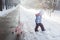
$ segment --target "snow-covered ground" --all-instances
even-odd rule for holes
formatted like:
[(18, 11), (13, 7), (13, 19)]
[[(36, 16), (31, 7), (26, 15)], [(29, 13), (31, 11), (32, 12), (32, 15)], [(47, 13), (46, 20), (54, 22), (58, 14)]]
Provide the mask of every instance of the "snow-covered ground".
[[(24, 24), (23, 26), (22, 29), (24, 31), (24, 37), (23, 40), (60, 40), (60, 21), (59, 20), (60, 20), (59, 16), (60, 17), (60, 14), (59, 13), (60, 13), (60, 11), (56, 11), (54, 13), (53, 12), (51, 16), (48, 15), (48, 12), (46, 11), (44, 12), (44, 14), (43, 14), (43, 19), (42, 19), (42, 22), (46, 30), (45, 32), (42, 32), (41, 29), (39, 28), (39, 32), (35, 32), (34, 29), (35, 28), (35, 14), (39, 11), (34, 9), (27, 9), (27, 8), (25, 8), (23, 6), (19, 5), (20, 6), (20, 20)], [(12, 40), (11, 38), (13, 38), (15, 36), (9, 35), (9, 38), (8, 38), (9, 40), (11, 39)], [(2, 15), (0, 14), (2, 16), (5, 15), (4, 13)], [(14, 39), (14, 40), (16, 40)], [(9, 12), (9, 11), (8, 11)], [(0, 12), (1, 13), (1, 12)], [(12, 37), (11, 36), (12, 36)], [(11, 38), (10, 37), (11, 37)]]
[[(35, 26), (35, 13), (37, 13), (37, 10), (31, 9), (27, 9), (22, 6), (20, 6), (20, 18), (21, 22), (25, 23), (24, 24), (23, 29), (25, 33), (24, 38), (22, 39), (27, 40), (60, 40), (60, 20), (59, 22), (60, 18), (59, 19), (60, 15), (59, 12), (60, 14), (60, 12), (56, 11), (51, 15), (53, 16), (49, 16), (47, 13), (47, 10), (43, 15), (42, 23), (43, 23), (46, 30), (45, 32), (42, 32), (40, 28), (39, 27), (39, 32), (35, 32), (34, 30)], [(55, 14), (54, 15), (54, 13), (55, 13)]]

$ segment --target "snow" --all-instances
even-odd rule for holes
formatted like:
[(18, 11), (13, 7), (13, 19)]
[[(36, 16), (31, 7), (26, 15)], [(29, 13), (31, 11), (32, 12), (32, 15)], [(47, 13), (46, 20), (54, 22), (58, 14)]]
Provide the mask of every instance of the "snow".
[(16, 7), (12, 7), (12, 8), (6, 10), (4, 7), (3, 11), (0, 11), (0, 17), (2, 17), (6, 15), (17, 8), (19, 6), (17, 5)]
[[(24, 32), (24, 36), (23, 40), (60, 40), (60, 20), (59, 22), (60, 18), (59, 19), (60, 15), (60, 11), (54, 11), (51, 16), (49, 16), (48, 11), (44, 11), (42, 22), (46, 30), (47, 31), (43, 32), (42, 33), (41, 28), (39, 28), (39, 32), (35, 32), (34, 30), (35, 26), (35, 15), (38, 11), (39, 10), (32, 9), (28, 9), (20, 5), (19, 4), (20, 8), (19, 7), (20, 11), (20, 21), (24, 24), (22, 28), (22, 29)], [(0, 16), (4, 16), (5, 14), (5, 12), (7, 12), (8, 14), (9, 10), (6, 11), (6, 10), (4, 12), (0, 12), (1, 13), (3, 14), (0, 14)], [(12, 9), (10, 9), (11, 12), (14, 8), (15, 10), (15, 7)], [(13, 36), (12, 35), (12, 37), (13, 37)]]
[[(24, 23), (23, 29), (25, 33), (24, 38), (22, 39), (27, 40), (60, 40), (60, 31), (59, 33), (60, 29), (60, 24), (59, 20), (60, 20), (58, 15), (59, 15), (60, 12), (54, 11), (56, 12), (53, 12), (52, 16), (50, 16), (47, 14), (47, 10), (43, 15), (42, 23), (43, 23), (46, 30), (47, 31), (43, 32), (42, 33), (41, 28), (39, 28), (39, 32), (35, 32), (34, 30), (35, 26), (35, 14), (36, 14), (38, 10), (32, 9), (28, 9), (20, 5), (20, 21)], [(54, 15), (54, 13), (55, 13), (55, 14)], [(56, 19), (56, 17), (57, 17), (57, 18)]]
[(53, 21), (59, 23), (60, 23), (60, 17), (59, 19), (60, 15), (60, 11), (55, 10), (54, 12), (51, 12), (51, 17), (50, 14), (47, 10), (43, 16), (43, 18), (47, 19), (51, 21)]

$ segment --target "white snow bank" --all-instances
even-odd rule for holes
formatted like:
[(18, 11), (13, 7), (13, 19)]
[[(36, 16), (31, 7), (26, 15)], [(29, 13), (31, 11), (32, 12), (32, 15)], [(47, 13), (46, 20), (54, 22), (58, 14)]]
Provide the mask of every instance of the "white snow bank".
[(14, 10), (17, 9), (18, 5), (19, 7), (19, 4), (15, 7), (13, 7), (7, 10), (0, 11), (0, 17), (3, 16), (7, 15), (8, 14)]
[(12, 27), (16, 27), (18, 25), (19, 15), (20, 12), (19, 5), (17, 6), (7, 10), (3, 11), (0, 12), (0, 27), (5, 28)]
[(45, 11), (43, 17), (45, 19), (52, 21), (59, 23), (60, 23), (60, 17), (59, 19), (60, 15), (60, 11), (55, 10), (55, 11), (51, 13), (51, 16), (50, 13), (47, 11)]

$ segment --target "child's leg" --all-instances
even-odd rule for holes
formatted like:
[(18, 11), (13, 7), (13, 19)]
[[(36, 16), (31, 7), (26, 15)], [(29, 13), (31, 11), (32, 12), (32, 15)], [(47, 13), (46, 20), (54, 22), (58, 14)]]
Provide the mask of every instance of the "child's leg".
[(42, 31), (45, 31), (45, 29), (42, 23), (38, 24), (40, 25)]
[(38, 31), (38, 24), (36, 23), (35, 31)]

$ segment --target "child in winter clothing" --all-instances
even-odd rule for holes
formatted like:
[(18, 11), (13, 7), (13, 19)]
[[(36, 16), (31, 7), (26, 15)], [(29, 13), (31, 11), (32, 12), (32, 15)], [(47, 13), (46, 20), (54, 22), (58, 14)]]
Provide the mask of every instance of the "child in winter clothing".
[(42, 31), (45, 31), (43, 24), (41, 23), (42, 17), (42, 11), (41, 11), (35, 15), (36, 17), (35, 21), (36, 23), (35, 31), (38, 31), (38, 27), (40, 26)]

